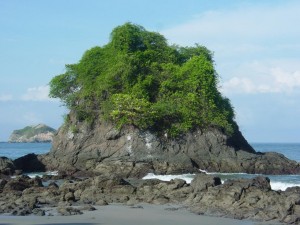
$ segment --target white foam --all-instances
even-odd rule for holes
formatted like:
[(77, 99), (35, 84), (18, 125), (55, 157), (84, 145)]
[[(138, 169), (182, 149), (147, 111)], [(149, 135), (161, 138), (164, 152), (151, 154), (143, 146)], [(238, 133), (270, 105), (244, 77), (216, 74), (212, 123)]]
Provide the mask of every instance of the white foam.
[(189, 174), (173, 175), (156, 175), (152, 173), (147, 174), (145, 177), (141, 178), (143, 179), (158, 179), (164, 181), (171, 181), (173, 179), (181, 179), (186, 181), (187, 183), (191, 183), (191, 182), (193, 179), (195, 175), (196, 174)]
[(278, 190), (285, 191), (287, 188), (292, 187), (300, 186), (300, 182), (299, 184), (291, 183), (275, 182), (271, 181), (270, 183), (272, 190)]
[[(58, 175), (58, 171), (46, 171), (48, 172), (33, 173), (26, 173), (25, 175), (29, 176), (30, 178), (41, 177), (44, 175), (49, 175), (56, 176)], [(16, 176), (12, 176), (11, 178), (16, 178)]]
[(208, 172), (205, 170), (199, 169), (200, 172), (210, 175), (247, 175), (247, 173), (227, 173), (213, 172)]
[[(164, 181), (169, 181), (173, 179), (182, 179), (186, 181), (187, 183), (191, 183), (191, 182), (195, 176), (195, 174), (191, 174), (171, 175), (156, 175), (152, 173), (150, 173), (143, 177), (143, 179), (158, 179)], [(276, 181), (272, 181), (272, 177), (270, 183), (272, 190), (280, 190), (284, 191), (289, 187), (291, 187), (300, 186), (300, 182), (298, 183), (291, 183)], [(208, 174), (219, 175), (229, 175), (227, 176), (234, 175), (249, 175), (251, 174), (241, 173), (209, 173), (205, 172)], [(226, 180), (227, 179), (223, 177), (221, 180), (222, 185)], [(201, 172), (204, 172), (206, 170), (201, 170)]]
[(48, 172), (35, 173), (31, 173), (25, 174), (31, 178), (38, 177), (43, 177), (41, 176), (46, 175), (56, 176), (58, 175), (58, 171), (46, 171)]

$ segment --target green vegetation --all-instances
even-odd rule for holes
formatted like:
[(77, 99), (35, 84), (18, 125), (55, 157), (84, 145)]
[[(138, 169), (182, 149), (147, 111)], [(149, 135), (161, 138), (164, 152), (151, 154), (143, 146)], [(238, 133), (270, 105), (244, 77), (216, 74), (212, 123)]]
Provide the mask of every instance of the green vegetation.
[(218, 82), (218, 76), (215, 70), (212, 53), (204, 46), (185, 47), (173, 46), (168, 45), (166, 39), (158, 33), (146, 31), (142, 26), (129, 23), (117, 27), (112, 31), (109, 43), (102, 47), (95, 47), (85, 52), (78, 64), (66, 65), (66, 72), (53, 78), (50, 83), (50, 97), (60, 98), (65, 105), (77, 115), (78, 120), (92, 122), (97, 119), (113, 121), (119, 128), (125, 125), (133, 125), (142, 129), (150, 129), (160, 134), (167, 133), (172, 137), (192, 129), (198, 128), (205, 129), (213, 126), (222, 129), (228, 134), (232, 134), (236, 128), (234, 120), (234, 112), (229, 100), (221, 95), (217, 88)]

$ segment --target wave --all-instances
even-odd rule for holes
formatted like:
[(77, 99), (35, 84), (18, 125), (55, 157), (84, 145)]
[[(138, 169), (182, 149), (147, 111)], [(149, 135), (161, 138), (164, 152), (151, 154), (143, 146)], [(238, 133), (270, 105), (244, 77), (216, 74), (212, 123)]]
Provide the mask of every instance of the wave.
[[(26, 175), (30, 177), (30, 178), (41, 177), (44, 175), (49, 175), (56, 176), (58, 175), (58, 171), (49, 171), (45, 172), (41, 172), (29, 173), (24, 173), (24, 175)], [(12, 176), (12, 178), (16, 178), (16, 176)]]
[(284, 191), (288, 188), (291, 187), (295, 187), (300, 186), (300, 183), (287, 183), (275, 181), (273, 182), (271, 181), (270, 183), (272, 190), (279, 190)]
[[(300, 176), (298, 175), (280, 175), (275, 176), (268, 176), (270, 179), (270, 185), (272, 190), (278, 190), (285, 191), (287, 188), (292, 187), (300, 186)], [(173, 179), (180, 179), (184, 180), (188, 183), (192, 183), (191, 182), (195, 176), (195, 174), (191, 174), (169, 175), (156, 175), (152, 173), (150, 173), (146, 175), (143, 179), (158, 179), (164, 181), (169, 181)], [(234, 179), (245, 178), (250, 179), (260, 175), (262, 174), (258, 174), (236, 173), (216, 173), (218, 172), (210, 173), (203, 170), (199, 171), (207, 174), (219, 176), (221, 179), (222, 185), (226, 180), (230, 179)]]
[(191, 182), (195, 176), (195, 174), (189, 174), (173, 175), (156, 175), (152, 173), (148, 173), (145, 177), (141, 178), (145, 180), (148, 179), (158, 179), (164, 181), (169, 181), (173, 179), (180, 179), (184, 180), (188, 183), (192, 183)]

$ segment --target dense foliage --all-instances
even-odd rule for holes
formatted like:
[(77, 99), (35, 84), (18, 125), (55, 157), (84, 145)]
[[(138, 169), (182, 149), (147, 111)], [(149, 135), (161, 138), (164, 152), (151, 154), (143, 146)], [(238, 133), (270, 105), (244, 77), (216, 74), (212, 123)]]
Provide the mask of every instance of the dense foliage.
[(129, 23), (117, 27), (112, 31), (109, 43), (102, 47), (95, 47), (85, 52), (78, 64), (66, 65), (66, 72), (53, 78), (50, 83), (50, 97), (60, 98), (68, 108), (76, 113), (79, 120), (86, 120), (92, 122), (96, 119), (113, 121), (119, 128), (127, 124), (136, 126), (142, 129), (150, 129), (161, 134), (166, 133), (173, 137), (179, 134), (195, 128), (205, 128), (213, 126), (218, 127), (230, 134), (234, 131), (235, 127), (233, 110), (228, 99), (223, 97), (217, 89), (218, 81), (218, 76), (215, 70), (211, 52), (205, 47), (198, 45), (191, 47), (170, 46), (164, 37), (158, 33), (146, 31), (143, 27)]

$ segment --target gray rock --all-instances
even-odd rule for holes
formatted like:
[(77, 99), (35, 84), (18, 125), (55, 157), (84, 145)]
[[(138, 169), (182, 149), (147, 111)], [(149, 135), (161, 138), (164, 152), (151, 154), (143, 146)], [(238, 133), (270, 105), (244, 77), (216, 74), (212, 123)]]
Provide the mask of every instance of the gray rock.
[(214, 187), (218, 185), (221, 185), (221, 179), (218, 177), (216, 177), (204, 174), (197, 174), (193, 180), (192, 180), (191, 184), (192, 188), (193, 186), (194, 192), (199, 192), (208, 190), (209, 187)]
[(40, 208), (36, 208), (32, 210), (32, 213), (37, 216), (45, 216), (46, 215), (45, 210), (39, 209)]
[[(297, 214), (298, 206), (297, 206), (300, 201), (300, 193), (295, 193), (292, 197), (289, 193), (272, 191), (269, 183), (269, 179), (264, 177), (258, 177), (250, 180), (242, 179), (228, 181), (222, 185), (219, 185), (197, 193), (190, 200), (189, 204), (192, 211), (199, 214), (214, 215), (230, 217), (240, 219), (251, 219), (267, 221), (274, 220), (287, 223), (295, 223), (299, 217)], [(291, 210), (291, 208), (296, 210)]]
[(12, 175), (13, 174), (15, 170), (15, 166), (12, 160), (7, 158), (8, 157), (0, 157), (0, 174), (8, 175)]
[(108, 176), (113, 173), (123, 177), (136, 177), (140, 178), (150, 172), (158, 174), (172, 174), (193, 173), (202, 169), (215, 172), (241, 172), (265, 174), (275, 174), (300, 173), (300, 167), (297, 162), (289, 160), (280, 154), (274, 153), (257, 153), (253, 149), (247, 142), (239, 131), (230, 137), (226, 135), (220, 130), (213, 128), (204, 131), (198, 130), (189, 132), (177, 139), (169, 139), (165, 137), (159, 137), (148, 131), (142, 131), (130, 126), (117, 131), (113, 125), (105, 122), (96, 122), (92, 125), (82, 122), (78, 122), (75, 116), (70, 113), (70, 126), (74, 125), (78, 128), (78, 132), (74, 133), (71, 139), (69, 134), (70, 130), (67, 126), (62, 127), (54, 137), (53, 146), (49, 154), (42, 156), (41, 160), (49, 170), (56, 169), (72, 174), (76, 171), (90, 171), (96, 174), (102, 174)]
[(90, 204), (103, 205), (110, 203), (121, 203), (131, 206), (137, 205), (143, 202), (154, 204), (179, 204), (188, 207), (193, 213), (229, 217), (240, 219), (250, 219), (264, 221), (274, 221), (292, 224), (299, 224), (300, 218), (300, 187), (289, 188), (285, 191), (275, 191), (271, 190), (269, 179), (261, 176), (253, 179), (248, 179), (228, 180), (224, 184), (220, 184), (219, 178), (203, 174), (198, 174), (194, 179), (190, 185), (179, 179), (172, 180), (168, 182), (155, 179), (151, 180), (141, 180), (132, 178), (127, 180), (114, 176), (100, 176), (79, 180), (67, 180), (59, 187), (52, 186), (44, 187), (39, 185), (39, 181), (25, 176), (18, 177), (14, 180), (1, 180), (0, 184), (4, 188), (0, 193), (0, 213), (10, 213), (14, 215), (27, 215), (32, 213), (38, 215), (44, 215), (44, 207), (56, 207), (59, 214), (67, 216), (81, 214), (81, 211), (94, 210), (94, 207)]
[(94, 211), (97, 209), (91, 205), (85, 205), (81, 207), (80, 206), (79, 210), (84, 211)]
[(96, 204), (96, 205), (100, 206), (104, 206), (108, 205), (107, 201), (102, 199), (101, 199), (97, 201)]
[(57, 212), (63, 216), (65, 216), (78, 215), (83, 214), (80, 210), (73, 207), (58, 207), (57, 210)]

